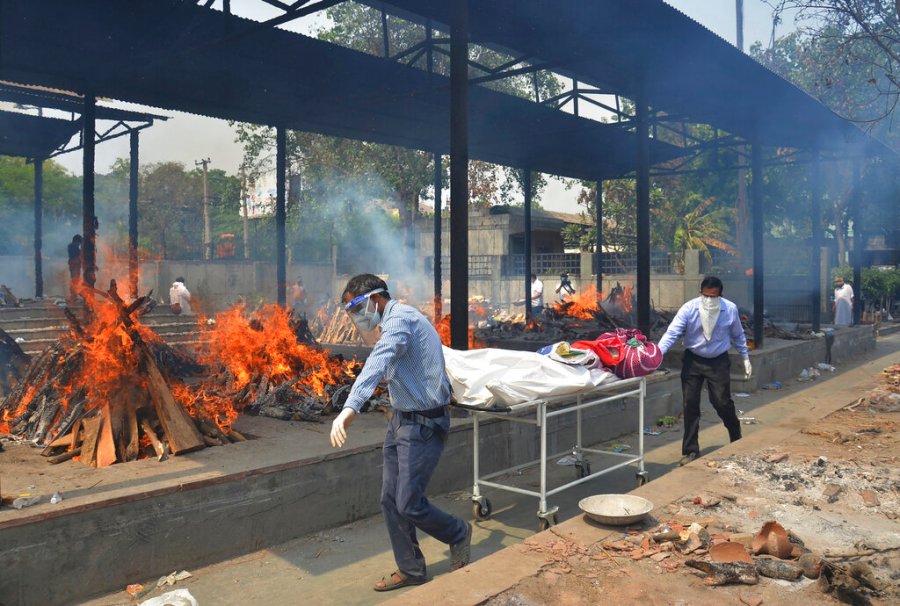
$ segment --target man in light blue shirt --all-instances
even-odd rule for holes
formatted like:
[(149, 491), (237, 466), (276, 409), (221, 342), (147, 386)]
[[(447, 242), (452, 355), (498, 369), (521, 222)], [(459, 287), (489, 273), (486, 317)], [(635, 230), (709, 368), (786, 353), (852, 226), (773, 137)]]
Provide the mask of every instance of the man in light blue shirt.
[(331, 442), (334, 447), (342, 447), (346, 441), (347, 430), (364, 402), (368, 400), (381, 380), (387, 380), (392, 412), (383, 449), (383, 481), (381, 504), (398, 569), (374, 585), (375, 591), (386, 591), (427, 582), (426, 565), (416, 535), (416, 528), (450, 545), (451, 570), (465, 566), (470, 561), (471, 526), (464, 521), (433, 506), (425, 496), (425, 490), (441, 455), (450, 424), (448, 408), (451, 392), (445, 366), (441, 341), (433, 325), (416, 309), (391, 299), (385, 282), (371, 273), (354, 276), (348, 283), (342, 297), (345, 309), (362, 335), (380, 334), (341, 411), (332, 426)]
[(731, 395), (730, 382), (730, 363), (728, 352), (732, 343), (743, 358), (745, 378), (749, 378), (752, 371), (747, 344), (737, 305), (721, 297), (724, 283), (716, 276), (706, 276), (701, 283), (701, 296), (687, 302), (679, 310), (659, 343), (660, 349), (664, 356), (675, 342), (683, 336), (685, 350), (681, 375), (683, 396), (684, 430), (681, 465), (685, 465), (700, 456), (699, 442), (700, 400), (703, 383), (707, 383), (710, 401), (726, 427), (732, 442), (741, 438), (741, 427)]

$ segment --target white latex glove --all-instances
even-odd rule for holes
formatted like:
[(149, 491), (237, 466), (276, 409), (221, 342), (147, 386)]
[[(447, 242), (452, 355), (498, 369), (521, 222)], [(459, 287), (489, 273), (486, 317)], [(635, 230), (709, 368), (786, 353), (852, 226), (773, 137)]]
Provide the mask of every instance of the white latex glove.
[(751, 377), (752, 371), (752, 367), (751, 363), (749, 359), (745, 359), (744, 362), (745, 379), (749, 379)]
[(352, 423), (356, 415), (353, 409), (345, 407), (335, 419), (333, 422), (330, 437), (332, 446), (338, 448), (343, 446), (347, 438), (347, 430)]

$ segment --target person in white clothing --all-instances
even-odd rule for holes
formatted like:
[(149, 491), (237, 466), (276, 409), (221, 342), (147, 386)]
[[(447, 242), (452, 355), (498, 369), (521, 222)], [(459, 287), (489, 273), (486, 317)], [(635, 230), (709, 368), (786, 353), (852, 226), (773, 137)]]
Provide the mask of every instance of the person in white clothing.
[(532, 313), (536, 315), (540, 314), (543, 310), (543, 306), (544, 302), (543, 297), (543, 282), (537, 278), (536, 274), (531, 274), (531, 299)]
[(169, 290), (170, 303), (173, 313), (180, 314), (192, 315), (191, 300), (191, 294), (187, 288), (183, 277), (178, 277), (173, 283)]
[(575, 289), (570, 280), (568, 273), (560, 273), (560, 280), (555, 290), (558, 296), (560, 302), (563, 302), (571, 297), (575, 292)]
[(834, 299), (833, 304), (834, 326), (849, 326), (853, 323), (852, 318), (853, 302), (854, 296), (852, 286), (845, 283), (842, 276), (837, 276), (834, 280)]

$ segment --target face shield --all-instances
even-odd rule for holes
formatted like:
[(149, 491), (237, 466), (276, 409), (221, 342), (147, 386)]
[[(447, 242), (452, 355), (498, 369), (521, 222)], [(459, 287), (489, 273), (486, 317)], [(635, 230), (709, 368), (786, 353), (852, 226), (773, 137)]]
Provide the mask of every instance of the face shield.
[(378, 329), (381, 319), (381, 314), (374, 302), (370, 301), (372, 295), (384, 292), (384, 289), (380, 288), (364, 294), (356, 296), (348, 302), (344, 304), (344, 309), (355, 326), (365, 344), (370, 347), (374, 346), (380, 337), (380, 333)]

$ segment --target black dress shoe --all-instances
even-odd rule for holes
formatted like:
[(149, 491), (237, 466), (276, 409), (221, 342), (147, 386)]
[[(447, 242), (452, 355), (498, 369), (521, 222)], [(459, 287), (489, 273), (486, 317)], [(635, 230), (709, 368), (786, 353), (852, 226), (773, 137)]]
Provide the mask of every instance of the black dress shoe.
[(679, 466), (684, 466), (698, 458), (701, 454), (694, 452), (685, 455), (681, 458), (679, 462)]

